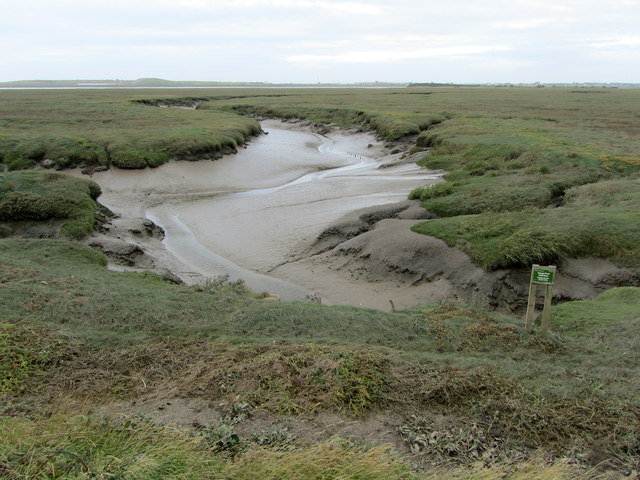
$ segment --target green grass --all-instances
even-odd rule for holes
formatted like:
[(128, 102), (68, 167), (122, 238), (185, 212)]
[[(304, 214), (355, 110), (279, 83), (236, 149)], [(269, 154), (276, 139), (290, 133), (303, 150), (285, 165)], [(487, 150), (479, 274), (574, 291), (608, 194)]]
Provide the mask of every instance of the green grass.
[(0, 397), (25, 391), (27, 383), (32, 382), (34, 378), (38, 378), (45, 370), (59, 366), (65, 360), (72, 356), (68, 340), (51, 333), (48, 329), (35, 327), (19, 327), (14, 324), (1, 323), (0, 328)]
[(17, 170), (40, 165), (58, 169), (78, 167), (115, 166), (122, 168), (136, 168), (155, 167), (171, 159), (193, 160), (215, 158), (231, 152), (261, 131), (255, 120), (218, 110), (202, 110), (190, 111), (174, 108), (158, 108), (134, 102), (140, 98), (150, 98), (159, 91), (132, 90), (102, 91), (37, 91), (4, 91), (0, 93), (0, 161), (8, 170)]
[(454, 187), (456, 186), (455, 182), (450, 181), (446, 181), (446, 182), (433, 185), (429, 185), (418, 187), (411, 191), (409, 195), (409, 199), (414, 199), (425, 200), (433, 198), (441, 197), (450, 195), (453, 191)]
[[(640, 245), (637, 229), (637, 208), (640, 192), (637, 180), (640, 165), (637, 140), (640, 126), (630, 107), (640, 101), (637, 92), (608, 92), (597, 99), (582, 100), (570, 90), (561, 89), (543, 92), (504, 92), (500, 96), (497, 91), (460, 91), (469, 103), (455, 105), (465, 111), (435, 128), (421, 133), (417, 145), (431, 147), (431, 152), (419, 163), (430, 168), (447, 170), (448, 188), (442, 195), (427, 195), (422, 199), (424, 208), (444, 218), (416, 226), (415, 231), (444, 239), (449, 245), (461, 247), (479, 264), (487, 268), (527, 266), (533, 263), (558, 262), (569, 256), (577, 257), (592, 256), (611, 259), (623, 266), (637, 268)], [(417, 188), (413, 196), (420, 199), (421, 190)], [(496, 105), (487, 104), (489, 97), (496, 101)], [(509, 106), (503, 104), (508, 98), (514, 103)], [(624, 200), (614, 192), (624, 192)]]
[[(114, 165), (123, 168), (155, 167), (173, 159), (219, 158), (259, 132), (258, 123), (244, 115), (298, 119), (372, 131), (388, 142), (406, 141), (431, 150), (420, 163), (427, 167), (448, 171), (445, 184), (432, 188), (417, 188), (410, 197), (422, 199), (424, 208), (441, 217), (458, 217), (452, 224), (446, 219), (416, 228), (418, 232), (442, 238), (450, 244), (464, 247), (480, 265), (490, 268), (517, 266), (532, 262), (557, 261), (568, 255), (578, 256), (593, 255), (614, 260), (621, 265), (636, 268), (640, 241), (635, 230), (640, 166), (640, 124), (636, 113), (640, 107), (638, 89), (603, 89), (601, 95), (577, 95), (571, 88), (545, 88), (433, 87), (426, 86), (400, 89), (270, 89), (162, 90), (46, 91), (0, 91), (0, 160), (9, 171), (46, 163), (51, 167)], [(467, 234), (477, 223), (473, 215), (496, 217), (506, 216), (497, 223), (517, 222), (517, 231), (493, 232), (490, 239)], [(594, 185), (600, 182), (626, 190), (626, 201), (596, 187), (590, 189), (590, 208), (582, 211), (572, 197), (580, 186)], [(590, 224), (603, 221), (618, 237), (608, 241), (601, 231), (589, 235)], [(575, 235), (567, 235), (564, 223), (575, 229)], [(158, 105), (192, 107), (197, 109), (162, 108)]]
[[(217, 281), (198, 287), (172, 285), (152, 274), (110, 272), (104, 268), (104, 255), (76, 243), (58, 240), (1, 240), (0, 245), (0, 282), (2, 286), (3, 352), (0, 364), (5, 408), (49, 398), (50, 408), (68, 401), (113, 402), (170, 390), (179, 396), (233, 403), (243, 401), (273, 415), (311, 416), (324, 410), (355, 418), (374, 412), (391, 412), (395, 415), (443, 416), (456, 419), (456, 449), (463, 449), (473, 434), (496, 443), (502, 459), (542, 449), (558, 457), (576, 448), (590, 459), (614, 456), (628, 463), (640, 446), (640, 427), (637, 423), (640, 353), (636, 331), (638, 327), (637, 288), (611, 290), (593, 302), (599, 305), (589, 322), (583, 321), (586, 309), (571, 303), (555, 308), (552, 315), (553, 335), (547, 339), (523, 332), (522, 320), (457, 304), (434, 304), (394, 313), (302, 303), (266, 302), (236, 285)], [(456, 453), (456, 462), (467, 462), (474, 457)], [(62, 454), (66, 466), (77, 461)]]
[[(141, 422), (118, 424), (64, 415), (47, 418), (56, 408), (75, 402), (96, 406), (170, 391), (184, 398), (231, 403), (246, 401), (269, 415), (311, 416), (325, 410), (354, 420), (375, 412), (403, 418), (404, 440), (417, 445), (434, 436), (429, 461), (469, 464), (480, 455), (499, 466), (480, 472), (450, 470), (427, 478), (580, 478), (580, 471), (561, 463), (548, 468), (530, 462), (510, 469), (502, 461), (536, 458), (539, 450), (554, 458), (566, 456), (626, 474), (640, 467), (639, 366), (637, 288), (612, 289), (591, 302), (569, 302), (552, 309), (552, 333), (547, 339), (523, 332), (522, 319), (452, 303), (427, 305), (396, 313), (302, 303), (265, 302), (238, 285), (217, 281), (195, 287), (172, 285), (153, 274), (107, 272), (104, 255), (76, 243), (60, 240), (0, 240), (0, 378), (3, 382), (0, 397), (0, 477), (75, 478), (121, 474), (131, 478), (321, 478), (327, 470), (339, 478), (421, 478), (386, 450), (341, 443), (298, 447), (285, 453), (251, 446), (232, 462), (192, 431), (177, 431)], [(422, 163), (448, 172), (441, 187), (416, 189), (414, 196), (443, 218), (422, 223), (415, 229), (463, 249), (487, 269), (558, 261), (569, 256), (597, 256), (638, 269), (640, 133), (637, 90), (603, 90), (607, 95), (575, 95), (568, 89), (418, 87), (406, 89), (234, 89), (230, 90), (23, 91), (0, 91), (0, 157), (4, 171), (0, 176), (0, 234), (56, 235), (61, 225), (79, 223), (62, 231), (77, 238), (94, 227), (97, 191), (95, 185), (50, 172), (13, 172), (45, 163), (55, 168), (85, 165), (155, 166), (174, 158), (197, 160), (230, 152), (257, 131), (257, 123), (238, 113), (296, 118), (375, 131), (383, 140), (432, 148)], [(156, 107), (160, 102), (180, 107), (198, 101), (198, 110)]]
[(457, 246), (466, 252), (479, 264), (489, 269), (504, 268), (561, 262), (564, 258), (596, 257), (610, 259), (621, 266), (639, 268), (640, 248), (640, 215), (635, 202), (640, 196), (640, 190), (636, 190), (637, 181), (628, 180), (613, 182), (624, 186), (620, 195), (604, 193), (609, 199), (595, 197), (603, 191), (608, 192), (607, 182), (597, 183), (574, 188), (568, 191), (565, 205), (557, 208), (539, 209), (532, 208), (515, 211), (483, 213), (455, 216), (421, 223), (414, 226), (413, 231), (439, 237), (452, 246)]
[[(26, 317), (37, 322), (54, 322), (82, 332), (84, 337), (100, 342), (106, 338), (123, 343), (136, 340), (139, 335), (195, 335), (210, 338), (241, 337), (247, 339), (271, 339), (345, 341), (363, 340), (373, 344), (397, 346), (411, 338), (418, 339), (422, 327), (413, 324), (408, 315), (390, 315), (380, 311), (343, 307), (328, 308), (312, 303), (299, 302), (282, 304), (268, 302), (221, 285), (201, 286), (185, 288), (168, 284), (157, 275), (136, 273), (118, 273), (104, 270), (104, 256), (84, 246), (59, 240), (29, 241), (7, 239), (0, 242), (7, 256), (3, 258), (2, 275), (6, 282), (5, 320), (18, 321), (25, 318), (24, 304), (33, 303)], [(52, 288), (78, 293), (71, 295), (54, 295)], [(135, 302), (122, 302), (122, 298), (128, 298), (136, 291)], [(47, 267), (32, 269), (33, 262), (41, 262)], [(134, 335), (134, 340), (129, 339), (128, 333)]]
[(640, 311), (640, 289), (632, 287), (621, 287), (602, 293), (593, 300), (577, 301), (562, 304), (554, 308), (554, 322), (560, 330), (573, 334), (587, 332), (592, 329), (600, 327), (613, 327), (617, 324), (627, 319), (637, 319)]
[(299, 446), (284, 452), (267, 448), (254, 448), (231, 459), (218, 454), (207, 443), (205, 436), (183, 429), (158, 426), (143, 420), (130, 419), (120, 423), (101, 421), (77, 415), (72, 417), (56, 416), (47, 421), (7, 418), (0, 421), (0, 469), (3, 478), (62, 479), (99, 478), (211, 480), (248, 480), (258, 478), (268, 480), (321, 480), (338, 478), (346, 480), (495, 480), (508, 477), (517, 480), (577, 480), (599, 478), (591, 472), (584, 472), (563, 462), (552, 464), (538, 460), (502, 467), (438, 470), (416, 473), (402, 462), (390, 447), (382, 446), (373, 448), (354, 444), (340, 439), (325, 441), (313, 446)]
[(100, 187), (92, 181), (74, 178), (60, 173), (40, 171), (0, 172), (0, 223), (0, 236), (7, 236), (17, 231), (27, 235), (29, 226), (36, 230), (38, 226), (31, 223), (53, 222), (51, 232), (46, 236), (57, 236), (59, 232), (64, 238), (79, 239), (91, 233), (94, 229), (101, 209), (95, 201), (100, 194)]
[(3, 478), (60, 479), (105, 478), (158, 479), (172, 478), (189, 479), (214, 478), (212, 474), (221, 467), (222, 461), (211, 456), (197, 439), (179, 431), (168, 428), (156, 427), (148, 423), (131, 421), (120, 424), (116, 424), (105, 421), (97, 422), (81, 417), (67, 419), (58, 417), (46, 422), (34, 422), (12, 419), (5, 420), (0, 425), (3, 440), (0, 446), (0, 474)]

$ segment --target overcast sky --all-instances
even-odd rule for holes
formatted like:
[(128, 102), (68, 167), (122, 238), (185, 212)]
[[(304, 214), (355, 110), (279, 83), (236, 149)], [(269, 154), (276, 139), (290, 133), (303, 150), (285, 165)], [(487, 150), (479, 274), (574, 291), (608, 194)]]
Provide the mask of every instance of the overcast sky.
[(352, 0), (0, 0), (0, 81), (27, 79), (129, 79), (157, 77), (173, 80), (251, 81), (311, 83), (376, 81), (411, 82), (640, 82), (640, 0)]

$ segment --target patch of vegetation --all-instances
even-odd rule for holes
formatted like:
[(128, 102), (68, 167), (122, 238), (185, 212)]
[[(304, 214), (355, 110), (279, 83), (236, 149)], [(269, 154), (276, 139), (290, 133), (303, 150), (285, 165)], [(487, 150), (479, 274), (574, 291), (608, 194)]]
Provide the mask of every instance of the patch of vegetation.
[(413, 471), (401, 462), (388, 446), (372, 447), (361, 446), (345, 440), (335, 439), (312, 446), (302, 446), (286, 451), (258, 448), (242, 453), (230, 459), (213, 451), (204, 434), (194, 434), (184, 429), (159, 426), (144, 420), (129, 419), (121, 423), (94, 420), (88, 417), (79, 416), (68, 418), (57, 416), (48, 421), (5, 418), (0, 423), (4, 449), (0, 451), (0, 471), (5, 478), (57, 479), (70, 478), (134, 478), (142, 480), (165, 478), (240, 480), (259, 478), (267, 480), (295, 480), (299, 479), (320, 480), (327, 478), (385, 480), (392, 478), (402, 480), (490, 480), (508, 477), (517, 480), (584, 480), (595, 477), (588, 473), (582, 474), (561, 461), (551, 466), (542, 461), (490, 468), (435, 470), (419, 473)]
[(131, 420), (119, 424), (107, 421), (97, 422), (85, 417), (58, 417), (48, 421), (28, 421), (17, 419), (5, 419), (0, 425), (4, 447), (0, 451), (0, 471), (5, 478), (30, 478), (34, 479), (73, 478), (138, 478), (143, 479), (166, 478), (209, 478), (209, 472), (220, 466), (221, 462), (210, 455), (200, 440), (178, 430), (156, 426), (148, 422)]
[(633, 287), (619, 287), (602, 293), (593, 300), (575, 301), (562, 304), (554, 308), (554, 322), (559, 329), (569, 334), (583, 333), (599, 327), (613, 327), (622, 321), (633, 321), (638, 319), (640, 308), (640, 289)]
[(5, 223), (9, 232), (19, 228), (23, 223), (31, 221), (59, 221), (59, 232), (66, 238), (79, 239), (92, 232), (99, 216), (103, 214), (96, 200), (100, 193), (100, 187), (90, 180), (78, 179), (59, 173), (40, 171), (0, 172), (0, 221)]
[(468, 425), (461, 422), (442, 422), (439, 426), (433, 419), (413, 416), (403, 423), (398, 429), (405, 442), (409, 444), (412, 453), (417, 454), (423, 451), (428, 451), (431, 455), (448, 458), (466, 463), (477, 461), (483, 458), (487, 458), (487, 453), (497, 448), (497, 439), (491, 438), (486, 430), (474, 423)]
[[(150, 96), (158, 91), (107, 90), (86, 92), (80, 96), (74, 91), (52, 90), (47, 91), (33, 90), (29, 91), (7, 91), (0, 93), (0, 126), (3, 132), (0, 136), (0, 170), (21, 170), (40, 166), (54, 169), (107, 167), (111, 165), (121, 168), (137, 168), (156, 167), (171, 159), (195, 160), (217, 158), (234, 151), (237, 147), (262, 131), (255, 120), (215, 109), (187, 110), (180, 108), (152, 108), (147, 105), (158, 105), (157, 100)], [(162, 105), (169, 107), (183, 106), (185, 99), (168, 92), (168, 97)], [(189, 96), (192, 102), (202, 97)], [(136, 98), (133, 93), (139, 94), (141, 98)]]
[(38, 381), (42, 379), (47, 371), (59, 367), (64, 361), (73, 357), (75, 350), (68, 338), (55, 334), (49, 329), (42, 327), (23, 326), (14, 324), (0, 323), (0, 397), (19, 394), (24, 392), (28, 389), (37, 389)]
[(556, 263), (567, 257), (577, 258), (590, 256), (610, 259), (622, 266), (637, 268), (640, 249), (637, 209), (629, 204), (620, 204), (613, 206), (588, 205), (578, 204), (569, 201), (565, 206), (551, 209), (534, 209), (504, 213), (482, 213), (474, 215), (463, 215), (423, 222), (412, 227), (416, 232), (439, 237), (452, 246), (457, 246), (466, 252), (479, 264), (489, 269), (528, 266), (533, 263), (544, 264), (548, 262)]
[(157, 152), (146, 150), (146, 151), (125, 146), (114, 149), (111, 154), (111, 163), (118, 168), (127, 169), (140, 169), (148, 167), (154, 168), (163, 164), (169, 160), (169, 155), (164, 152)]
[(445, 196), (452, 194), (454, 190), (455, 182), (447, 181), (446, 182), (433, 185), (428, 185), (417, 187), (409, 193), (409, 199), (416, 199), (423, 200)]
[[(234, 424), (248, 412), (269, 412), (273, 415), (311, 416), (322, 411), (335, 412), (355, 420), (374, 411), (404, 416), (420, 415), (433, 430), (414, 429), (421, 453), (439, 463), (452, 461), (445, 447), (454, 441), (457, 460), (465, 462), (486, 454), (497, 462), (541, 449), (559, 457), (576, 451), (593, 464), (614, 458), (618, 469), (629, 468), (638, 451), (640, 439), (636, 390), (640, 350), (637, 335), (630, 334), (640, 321), (634, 303), (638, 288), (611, 293), (610, 304), (630, 302), (628, 308), (605, 308), (584, 326), (579, 311), (558, 308), (557, 328), (568, 332), (567, 338), (531, 336), (523, 331), (522, 321), (458, 304), (435, 304), (407, 311), (392, 313), (301, 303), (265, 302), (241, 286), (218, 280), (195, 287), (170, 284), (153, 274), (107, 272), (102, 254), (73, 242), (46, 240), (1, 240), (0, 279), (3, 295), (2, 314), (10, 343), (3, 371), (12, 379), (4, 401), (32, 404), (47, 398), (52, 406), (69, 398), (82, 402), (135, 400), (138, 396), (170, 391), (183, 398), (197, 398), (225, 403), (232, 408), (221, 417), (228, 430), (212, 430), (207, 450), (218, 444), (221, 457), (251, 458), (256, 447), (247, 436), (236, 442)], [(72, 456), (53, 455), (68, 468), (83, 468)], [(424, 443), (432, 432), (448, 432), (430, 449)], [(474, 437), (495, 446), (479, 445), (470, 450)], [(69, 450), (60, 448), (91, 459), (89, 451)], [(63, 340), (54, 356), (47, 354), (59, 340)], [(31, 367), (21, 371), (23, 357)]]
[(232, 456), (237, 454), (245, 447), (241, 443), (240, 437), (236, 434), (234, 426), (222, 423), (216, 427), (207, 427), (202, 429), (201, 433), (204, 437), (206, 442), (211, 450), (215, 453), (222, 453), (232, 455)]
[[(36, 322), (51, 322), (83, 332), (83, 336), (99, 343), (106, 341), (126, 344), (148, 335), (178, 336), (195, 335), (204, 338), (221, 338), (236, 337), (261, 341), (283, 340), (348, 342), (358, 340), (380, 345), (399, 345), (412, 338), (420, 342), (420, 328), (412, 326), (411, 319), (405, 315), (390, 315), (383, 312), (346, 307), (327, 308), (313, 303), (278, 303), (265, 301), (239, 288), (217, 282), (185, 288), (169, 284), (157, 275), (146, 273), (120, 273), (104, 271), (104, 255), (90, 248), (68, 242), (52, 240), (6, 240), (0, 240), (2, 247), (2, 274), (7, 280), (3, 287), (7, 299), (3, 306), (5, 319), (25, 319)], [(24, 311), (27, 300), (35, 303), (31, 311)], [(145, 291), (132, 299), (131, 292)], [(33, 268), (39, 262), (44, 268)]]
[[(457, 220), (438, 220), (416, 227), (415, 231), (444, 239), (449, 245), (463, 248), (479, 264), (488, 268), (507, 267), (559, 260), (567, 256), (596, 256), (610, 259), (629, 267), (637, 267), (638, 243), (632, 239), (637, 235), (634, 209), (630, 204), (638, 199), (638, 163), (634, 152), (640, 147), (637, 143), (638, 124), (620, 102), (638, 103), (639, 97), (629, 91), (618, 98), (594, 96), (585, 102), (577, 102), (563, 89), (552, 92), (523, 91), (500, 94), (488, 90), (460, 91), (460, 99), (448, 98), (457, 115), (433, 129), (420, 133), (417, 145), (430, 148), (430, 152), (419, 163), (429, 168), (450, 171), (445, 177), (448, 181), (464, 180), (447, 189), (446, 195), (423, 197), (423, 207), (440, 217), (457, 217)], [(494, 228), (487, 237), (482, 226), (493, 220), (500, 226), (511, 223), (514, 228)], [(605, 229), (616, 232), (608, 238), (600, 232)], [(419, 199), (422, 189), (417, 189), (410, 195)], [(532, 115), (532, 111), (544, 111), (547, 116)], [(481, 230), (475, 238), (470, 232), (477, 228)], [(594, 225), (596, 232), (588, 233)]]

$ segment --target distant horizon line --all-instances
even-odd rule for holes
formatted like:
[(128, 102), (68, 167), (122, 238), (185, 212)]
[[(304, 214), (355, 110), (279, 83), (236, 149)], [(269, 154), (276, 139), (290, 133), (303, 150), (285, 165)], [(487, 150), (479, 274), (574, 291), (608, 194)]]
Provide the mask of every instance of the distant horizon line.
[(138, 88), (151, 87), (213, 87), (234, 86), (295, 87), (341, 86), (370, 87), (381, 87), (388, 86), (392, 87), (423, 86), (427, 87), (448, 86), (535, 86), (602, 87), (635, 88), (640, 87), (640, 83), (628, 82), (601, 82), (585, 81), (563, 82), (541, 82), (537, 81), (529, 82), (416, 82), (369, 81), (347, 82), (315, 82), (311, 83), (299, 82), (234, 81), (202, 80), (170, 80), (154, 77), (144, 77), (133, 80), (115, 79), (36, 79), (4, 81), (0, 82), (0, 88), (111, 88), (134, 87)]

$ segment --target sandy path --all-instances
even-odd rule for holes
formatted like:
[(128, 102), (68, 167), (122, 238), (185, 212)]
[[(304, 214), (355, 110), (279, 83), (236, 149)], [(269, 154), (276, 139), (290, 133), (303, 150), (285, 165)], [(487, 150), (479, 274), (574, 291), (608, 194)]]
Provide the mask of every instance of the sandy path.
[[(96, 174), (92, 177), (104, 189), (100, 201), (122, 216), (121, 223), (136, 217), (148, 217), (166, 230), (166, 237), (161, 248), (149, 241), (143, 248), (156, 262), (188, 277), (211, 277), (226, 274), (232, 279), (242, 278), (254, 290), (276, 293), (286, 300), (300, 300), (309, 295), (320, 295), (325, 303), (351, 304), (388, 309), (388, 300), (380, 301), (381, 282), (356, 281), (344, 272), (332, 271), (328, 264), (320, 276), (306, 267), (280, 268), (302, 256), (323, 230), (347, 213), (361, 208), (403, 201), (411, 189), (439, 178), (412, 163), (402, 163), (382, 169), (381, 164), (397, 161), (399, 154), (391, 155), (369, 134), (332, 133), (327, 136), (321, 136), (299, 126), (268, 120), (262, 126), (269, 134), (258, 138), (238, 153), (214, 162), (173, 162), (152, 170), (128, 171), (114, 169)], [(389, 281), (384, 290), (397, 289), (397, 281)]]

